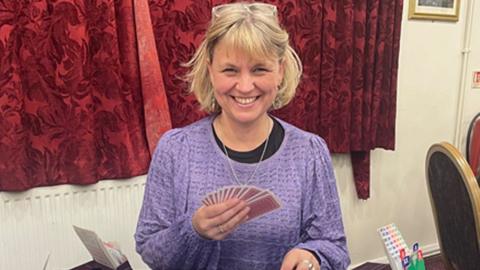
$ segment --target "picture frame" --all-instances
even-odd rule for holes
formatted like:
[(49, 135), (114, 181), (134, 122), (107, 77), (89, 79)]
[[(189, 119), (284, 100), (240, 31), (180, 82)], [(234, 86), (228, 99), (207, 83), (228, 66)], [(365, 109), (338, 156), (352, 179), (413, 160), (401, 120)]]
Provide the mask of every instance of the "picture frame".
[(459, 15), (460, 0), (409, 0), (409, 19), (433, 20), (452, 21), (458, 21)]

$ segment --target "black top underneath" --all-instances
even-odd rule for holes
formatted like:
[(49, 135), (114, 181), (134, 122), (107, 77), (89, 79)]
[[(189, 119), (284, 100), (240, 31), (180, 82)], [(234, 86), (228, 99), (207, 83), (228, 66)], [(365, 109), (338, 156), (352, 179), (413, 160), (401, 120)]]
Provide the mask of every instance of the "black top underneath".
[[(278, 121), (274, 118), (272, 118), (274, 123), (272, 130), (269, 136), (267, 148), (264, 155), (263, 160), (267, 159), (273, 155), (280, 147), (285, 135), (285, 131)], [(251, 164), (259, 162), (261, 156), (266, 142), (265, 140), (261, 145), (254, 149), (250, 151), (244, 152), (239, 152), (226, 147), (229, 157), (233, 160), (243, 163), (251, 163)], [(212, 127), (215, 139), (222, 152), (224, 153), (223, 144), (217, 135), (212, 123)]]

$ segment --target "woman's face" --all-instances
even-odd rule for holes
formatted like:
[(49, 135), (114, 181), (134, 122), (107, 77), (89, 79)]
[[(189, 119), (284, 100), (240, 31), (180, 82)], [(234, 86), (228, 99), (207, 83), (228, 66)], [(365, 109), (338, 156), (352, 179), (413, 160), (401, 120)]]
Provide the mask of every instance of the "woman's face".
[(209, 74), (214, 90), (214, 95), (222, 110), (222, 114), (230, 121), (234, 121), (238, 124), (247, 124), (260, 123), (257, 121), (268, 115), (266, 113), (273, 103), (278, 91), (278, 86), (282, 81), (284, 70), (283, 65), (278, 60), (270, 59), (255, 59), (241, 51), (227, 47), (221, 39), (217, 44), (214, 49), (212, 62), (208, 66)]

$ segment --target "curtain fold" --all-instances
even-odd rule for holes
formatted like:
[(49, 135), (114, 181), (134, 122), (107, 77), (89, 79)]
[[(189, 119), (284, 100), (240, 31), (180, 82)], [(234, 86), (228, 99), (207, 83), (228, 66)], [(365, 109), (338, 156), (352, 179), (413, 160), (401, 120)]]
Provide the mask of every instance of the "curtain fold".
[(395, 138), (396, 93), (399, 47), (403, 0), (365, 0), (361, 1), (347, 0), (339, 1), (326, 0), (313, 3), (295, 2), (297, 8), (292, 8), (293, 3), (277, 3), (281, 10), (281, 18), (291, 35), (292, 40), (303, 61), (305, 73), (299, 92), (292, 104), (275, 114), (307, 130), (320, 135), (325, 139), (333, 153), (350, 153), (351, 157), (356, 190), (359, 198), (366, 199), (370, 196), (369, 182), (370, 174), (370, 150), (380, 147), (393, 150)]
[[(290, 34), (293, 45), (303, 61), (304, 67), (304, 74), (295, 99), (286, 107), (274, 112), (275, 115), (299, 127), (322, 136), (327, 142), (332, 153), (351, 153), (353, 171), (358, 197), (364, 199), (369, 198), (370, 150), (378, 147), (394, 149), (395, 135), (396, 85), (400, 31), (403, 0), (364, 0), (360, 1), (348, 0), (296, 1), (265, 1), (277, 5), (280, 20)], [(187, 85), (178, 76), (187, 73), (180, 65), (187, 62), (193, 54), (209, 22), (211, 7), (233, 1), (151, 0), (149, 3), (157, 46), (171, 114), (173, 127), (183, 126), (201, 118), (204, 114), (197, 111), (198, 106), (192, 96), (186, 94)]]
[(153, 155), (156, 145), (162, 134), (171, 128), (171, 119), (161, 70), (154, 37), (153, 32), (149, 8), (147, 0), (134, 0), (135, 26), (137, 37), (137, 41), (140, 73), (143, 98), (143, 106), (145, 122), (146, 134), (150, 152)]
[[(101, 179), (124, 178), (144, 174), (148, 170), (150, 155), (145, 128), (144, 101), (142, 90), (143, 82), (140, 76), (132, 0), (108, 0), (20, 1), (0, 1), (0, 191), (19, 191), (34, 187), (61, 184), (91, 184)], [(168, 119), (168, 112), (161, 120)], [(158, 90), (162, 90), (161, 85), (157, 85)], [(156, 126), (148, 121), (148, 126)]]

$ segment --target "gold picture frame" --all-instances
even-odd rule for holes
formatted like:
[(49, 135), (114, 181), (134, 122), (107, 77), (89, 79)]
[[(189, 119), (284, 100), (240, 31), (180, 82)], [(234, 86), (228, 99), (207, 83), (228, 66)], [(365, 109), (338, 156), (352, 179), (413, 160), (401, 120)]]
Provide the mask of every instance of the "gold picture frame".
[(433, 20), (454, 21), (458, 21), (459, 15), (460, 0), (409, 0), (409, 14), (408, 18), (411, 19)]

